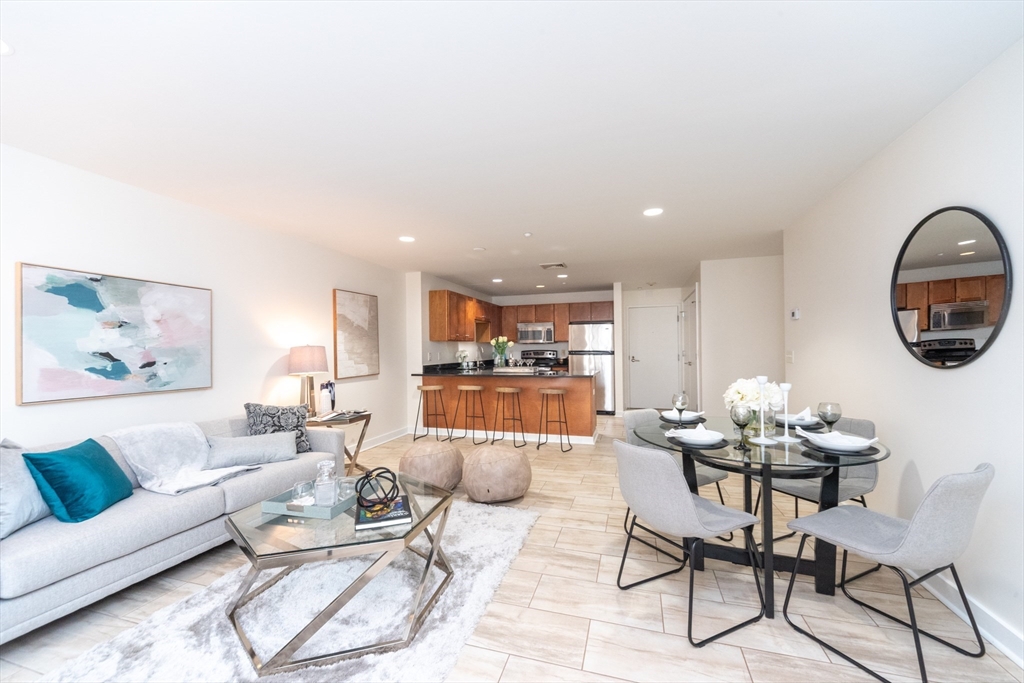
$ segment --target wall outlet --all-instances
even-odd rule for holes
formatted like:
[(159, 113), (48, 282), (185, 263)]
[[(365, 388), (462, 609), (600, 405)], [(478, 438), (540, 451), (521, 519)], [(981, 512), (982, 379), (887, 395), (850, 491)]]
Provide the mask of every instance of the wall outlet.
[(793, 364), (795, 361), (795, 351), (790, 350), (785, 353), (786, 363), (789, 364)]
[(801, 312), (799, 308), (795, 308), (790, 311), (790, 319), (795, 321), (800, 319)]
[(431, 361), (433, 356), (432, 352), (429, 352), (428, 350), (427, 357), (427, 361)]

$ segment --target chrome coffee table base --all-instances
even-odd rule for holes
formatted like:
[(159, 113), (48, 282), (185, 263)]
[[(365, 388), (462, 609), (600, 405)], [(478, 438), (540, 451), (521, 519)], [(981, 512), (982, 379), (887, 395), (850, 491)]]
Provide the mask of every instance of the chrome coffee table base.
[[(359, 546), (302, 551), (269, 561), (255, 558), (230, 523), (229, 531), (253, 565), (239, 588), (226, 612), (247, 654), (259, 676), (290, 671), (313, 665), (324, 665), (368, 654), (402, 649), (410, 644), (437, 601), (448, 585), (454, 573), (441, 547), (441, 541), (450, 509), (450, 499), (446, 505), (418, 523), (430, 543), (429, 553), (425, 553), (409, 545), (419, 534), (413, 533), (404, 538), (375, 543), (370, 546)], [(237, 611), (299, 567), (311, 563), (382, 552), (381, 555), (279, 651), (264, 662), (256, 653), (237, 616)], [(425, 559), (425, 565), (405, 622), (404, 638), (386, 641), (296, 660), (292, 659), (293, 655), (384, 569), (406, 549)], [(424, 594), (432, 567), (436, 564), (446, 576), (424, 603)], [(257, 579), (264, 570), (285, 567), (277, 575), (253, 589)], [(439, 513), (441, 517), (436, 532), (432, 533), (427, 527)]]

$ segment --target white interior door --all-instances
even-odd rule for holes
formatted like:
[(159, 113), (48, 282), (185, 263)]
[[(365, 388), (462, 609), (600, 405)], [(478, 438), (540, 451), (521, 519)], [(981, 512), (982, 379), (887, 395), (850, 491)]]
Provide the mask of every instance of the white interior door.
[(685, 298), (683, 323), (685, 354), (683, 360), (684, 364), (685, 389), (688, 396), (692, 409), (698, 410), (703, 409), (700, 405), (699, 372), (700, 368), (699, 355), (699, 307), (697, 299), (697, 289)]
[(630, 408), (643, 408), (670, 407), (672, 394), (680, 389), (679, 356), (679, 331), (678, 308), (674, 306), (653, 306), (649, 307), (629, 307), (628, 312), (628, 336), (629, 398), (628, 403)]

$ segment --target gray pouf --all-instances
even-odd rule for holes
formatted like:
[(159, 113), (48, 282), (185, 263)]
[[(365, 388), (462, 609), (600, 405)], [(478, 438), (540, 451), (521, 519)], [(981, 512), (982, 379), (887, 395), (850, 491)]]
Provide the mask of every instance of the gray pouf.
[(402, 457), (399, 464), (399, 471), (438, 487), (452, 491), (462, 479), (464, 458), (460, 450), (449, 442), (424, 441), (411, 446)]
[(532, 469), (528, 458), (523, 451), (506, 446), (490, 445), (483, 445), (471, 450), (465, 460), (463, 483), (470, 498), (476, 502), (489, 503), (506, 501), (521, 497), (528, 491), (532, 480)]

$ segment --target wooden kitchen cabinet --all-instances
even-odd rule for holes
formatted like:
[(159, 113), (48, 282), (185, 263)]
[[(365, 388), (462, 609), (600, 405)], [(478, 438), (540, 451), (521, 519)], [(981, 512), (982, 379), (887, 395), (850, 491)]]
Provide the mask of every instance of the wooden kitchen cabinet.
[(927, 330), (929, 326), (929, 282), (906, 283), (906, 309), (918, 309), (918, 326), (919, 330)]
[(568, 342), (569, 338), (569, 304), (553, 304), (554, 342)]
[(554, 319), (553, 310), (553, 304), (539, 304), (535, 306), (535, 322), (542, 323), (552, 323)]
[(467, 314), (467, 297), (457, 293), (446, 290), (431, 290), (429, 294), (429, 340), (434, 341), (468, 341), (472, 339), (470, 328), (471, 323)]
[(985, 300), (986, 296), (985, 277), (971, 277), (969, 278), (959, 278), (955, 280), (956, 302), (980, 301)]
[(998, 322), (1002, 309), (1004, 301), (1005, 287), (1005, 274), (986, 276), (985, 279), (986, 298), (988, 302), (988, 323), (993, 326)]
[(936, 280), (928, 282), (929, 293), (928, 300), (928, 304), (953, 303), (956, 301), (956, 281), (952, 279)]
[(587, 302), (580, 303), (569, 303), (569, 321), (573, 323), (578, 322), (591, 322), (591, 303)]
[(907, 308), (907, 284), (896, 284), (896, 306), (897, 310), (902, 310)]
[(536, 316), (535, 306), (531, 305), (521, 305), (517, 307), (517, 321), (523, 323), (532, 323), (537, 321)]
[(614, 317), (613, 310), (613, 302), (609, 301), (591, 302), (591, 321), (596, 322), (612, 322)]
[(501, 309), (501, 335), (506, 337), (510, 341), (518, 341), (517, 336), (518, 307), (514, 306), (506, 306)]

